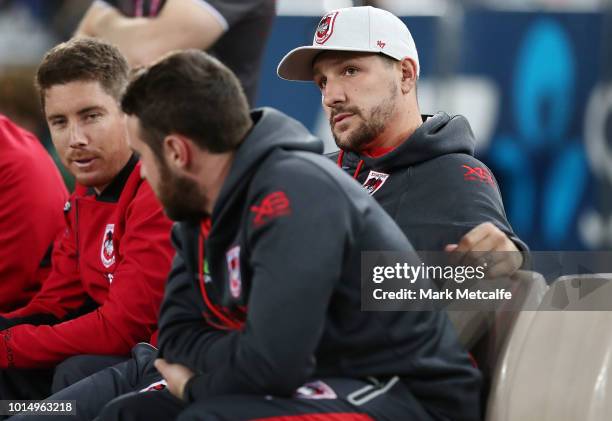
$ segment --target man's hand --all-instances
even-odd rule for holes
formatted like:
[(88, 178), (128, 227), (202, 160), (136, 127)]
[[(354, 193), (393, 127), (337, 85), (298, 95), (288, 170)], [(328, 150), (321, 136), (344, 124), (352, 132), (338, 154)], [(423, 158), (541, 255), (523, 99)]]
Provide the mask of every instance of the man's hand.
[(450, 244), (445, 247), (445, 251), (453, 255), (452, 259), (455, 263), (474, 266), (487, 264), (487, 275), (492, 278), (503, 276), (510, 276), (520, 268), (523, 262), (523, 258), (522, 254), (513, 242), (509, 239), (507, 235), (493, 224), (489, 222), (478, 225), (462, 237), (458, 244)]
[(75, 36), (87, 36), (102, 39), (116, 46), (126, 58), (131, 68), (149, 64), (163, 55), (171, 51), (191, 48), (208, 50), (222, 36), (226, 29), (215, 14), (195, 1), (175, 0), (167, 0), (158, 14), (154, 17), (148, 16), (128, 16), (112, 6), (100, 1), (93, 2), (80, 23)]
[(169, 364), (163, 359), (155, 359), (154, 365), (167, 382), (168, 390), (176, 397), (182, 400), (184, 400), (185, 387), (187, 383), (195, 374), (195, 373), (185, 366), (178, 364)]

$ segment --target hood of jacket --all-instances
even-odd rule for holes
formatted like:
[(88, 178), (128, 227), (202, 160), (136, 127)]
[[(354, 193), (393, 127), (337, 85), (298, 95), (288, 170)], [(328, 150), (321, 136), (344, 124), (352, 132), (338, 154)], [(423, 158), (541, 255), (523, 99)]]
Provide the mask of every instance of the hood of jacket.
[(217, 201), (213, 210), (213, 220), (217, 219), (227, 208), (232, 206), (232, 202), (240, 196), (243, 188), (249, 183), (252, 174), (271, 152), (278, 148), (289, 150), (307, 151), (321, 154), (323, 150), (323, 142), (311, 134), (301, 123), (279, 111), (272, 108), (266, 107), (252, 110), (251, 115), (254, 125), (237, 151), (229, 173), (222, 187)]

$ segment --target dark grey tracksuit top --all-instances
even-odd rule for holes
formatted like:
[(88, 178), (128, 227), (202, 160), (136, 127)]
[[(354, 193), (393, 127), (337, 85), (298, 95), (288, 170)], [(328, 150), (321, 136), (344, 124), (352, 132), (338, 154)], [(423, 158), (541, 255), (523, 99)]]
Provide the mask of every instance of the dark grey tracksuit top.
[(528, 247), (514, 233), (507, 219), (498, 186), (490, 170), (480, 161), (474, 157), (474, 136), (467, 120), (462, 116), (451, 117), (445, 113), (440, 112), (430, 117), (403, 143), (394, 150), (378, 158), (374, 158), (350, 152), (329, 154), (330, 158), (338, 163), (348, 175), (355, 176), (359, 184), (365, 184), (373, 171), (388, 176), (372, 195), (395, 221), (418, 251), (441, 251), (446, 244), (456, 243), (471, 229), (484, 222), (492, 222), (509, 236), (520, 250), (527, 251)]
[[(213, 212), (211, 233), (201, 246), (200, 224), (178, 223), (173, 231), (173, 239), (177, 252), (169, 278), (161, 310), (159, 342), (161, 357), (195, 368), (200, 374), (188, 383), (187, 394), (192, 401), (225, 394), (250, 394), (288, 396), (307, 381), (331, 376), (360, 378), (400, 376), (420, 402), (439, 419), (473, 420), (479, 417), (480, 374), (471, 364), (445, 314), (437, 312), (361, 312), (360, 267), (361, 252), (368, 250), (408, 251), (413, 249), (405, 236), (383, 209), (356, 183), (321, 154), (322, 147), (300, 123), (271, 108), (253, 111), (255, 126), (238, 150)], [(208, 267), (207, 276), (199, 274)]]

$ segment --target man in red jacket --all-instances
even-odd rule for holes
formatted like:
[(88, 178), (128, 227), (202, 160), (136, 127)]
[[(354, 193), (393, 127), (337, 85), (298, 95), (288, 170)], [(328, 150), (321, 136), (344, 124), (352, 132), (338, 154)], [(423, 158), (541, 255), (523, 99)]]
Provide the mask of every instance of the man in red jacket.
[(51, 273), (45, 281), (42, 289), (27, 306), (2, 316), (0, 338), (0, 399), (33, 399), (48, 395), (52, 368), (68, 357), (83, 354), (126, 356), (136, 343), (149, 340), (157, 325), (157, 315), (173, 253), (169, 238), (171, 225), (147, 182), (140, 177), (140, 163), (127, 144), (126, 119), (119, 105), (120, 95), (128, 80), (128, 66), (126, 60), (114, 46), (98, 41), (82, 39), (58, 45), (47, 53), (37, 72), (37, 83), (53, 142), (64, 165), (75, 176), (77, 187), (64, 208), (67, 227), (53, 252)]
[(64, 226), (62, 208), (68, 196), (65, 185), (55, 164), (47, 152), (35, 136), (16, 125), (5, 116), (0, 114), (0, 178), (2, 182), (0, 186), (0, 253), (0, 312), (6, 312), (24, 306), (40, 288), (42, 279), (49, 273), (52, 244)]

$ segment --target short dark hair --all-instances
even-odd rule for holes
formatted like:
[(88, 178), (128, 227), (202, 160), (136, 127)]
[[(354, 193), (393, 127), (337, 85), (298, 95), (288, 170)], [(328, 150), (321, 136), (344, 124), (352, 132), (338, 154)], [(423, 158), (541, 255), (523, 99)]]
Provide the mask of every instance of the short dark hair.
[(99, 82), (103, 89), (119, 102), (124, 89), (129, 80), (129, 66), (125, 58), (116, 47), (106, 42), (91, 38), (75, 38), (63, 43), (59, 44), (47, 52), (38, 68), (35, 81), (43, 107), (45, 102), (44, 98), (46, 90), (54, 86), (77, 81), (90, 81)]
[(162, 158), (162, 141), (168, 134), (176, 133), (190, 138), (201, 148), (214, 153), (223, 153), (237, 149), (252, 125), (249, 110), (248, 102), (238, 79), (228, 68), (215, 58), (200, 50), (184, 50), (167, 55), (148, 67), (137, 71), (127, 88), (121, 103), (124, 113), (138, 117), (143, 139), (158, 157)]

